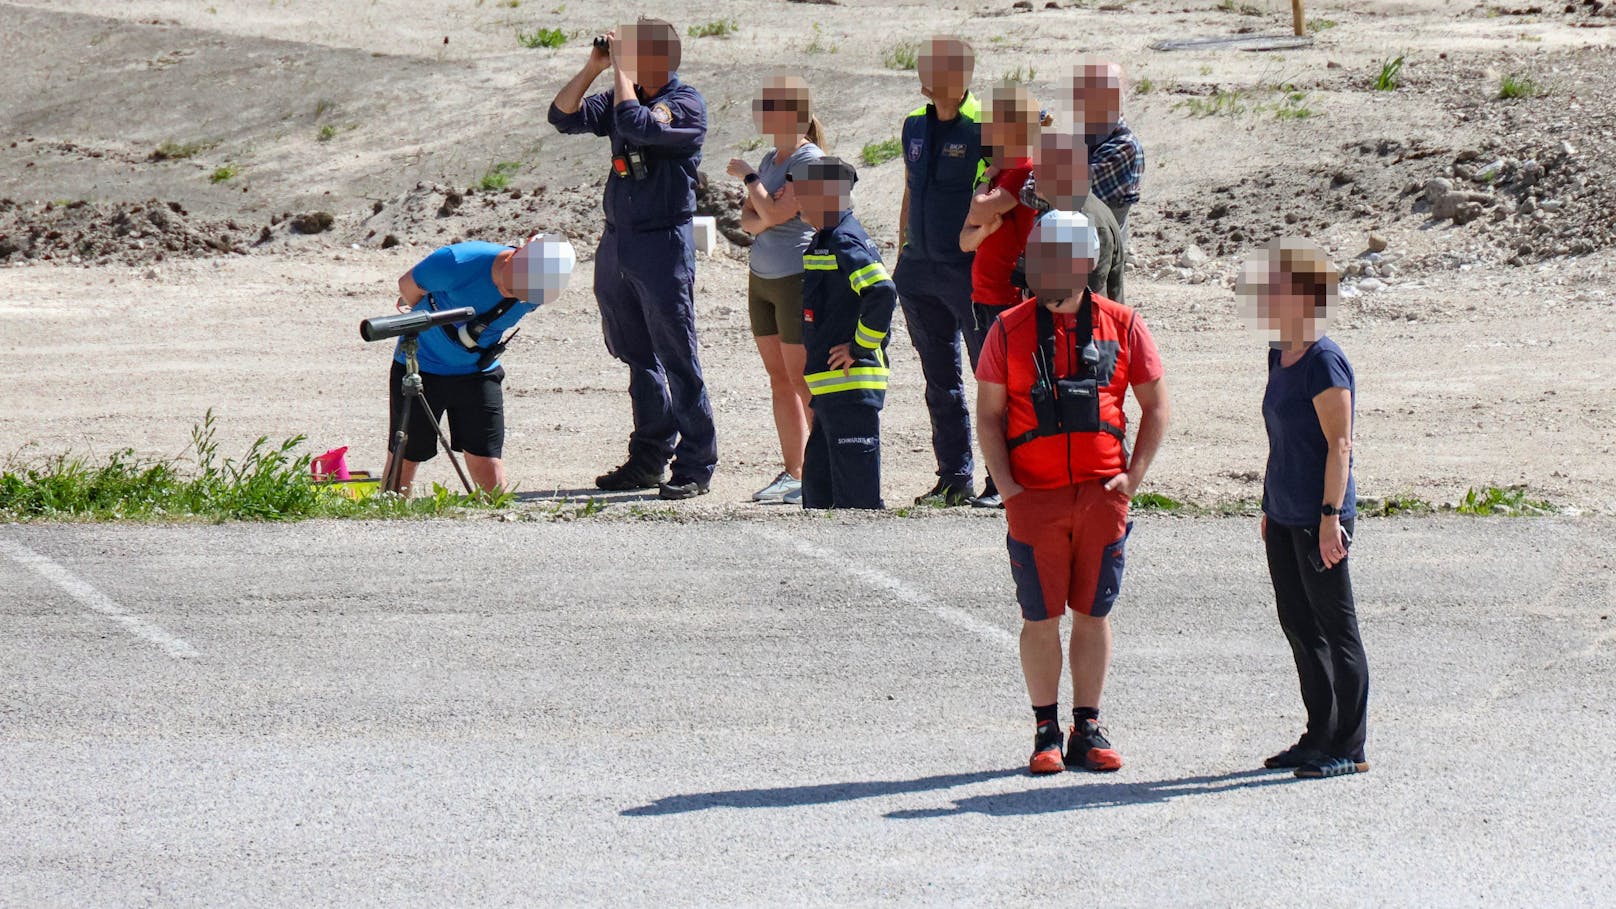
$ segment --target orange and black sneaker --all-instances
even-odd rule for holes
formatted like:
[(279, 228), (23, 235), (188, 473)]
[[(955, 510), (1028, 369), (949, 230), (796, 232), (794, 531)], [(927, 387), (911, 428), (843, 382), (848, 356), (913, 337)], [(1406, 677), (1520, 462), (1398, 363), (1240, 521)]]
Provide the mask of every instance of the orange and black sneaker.
[(1095, 719), (1085, 719), (1073, 727), (1067, 746), (1065, 761), (1067, 766), (1080, 767), (1091, 772), (1111, 772), (1119, 770), (1123, 763), (1121, 756), (1112, 746)]
[(1063, 737), (1058, 721), (1048, 721), (1038, 725), (1035, 737), (1034, 749), (1029, 764), (1030, 773), (1037, 775), (1059, 773), (1065, 771), (1065, 764), (1062, 757)]

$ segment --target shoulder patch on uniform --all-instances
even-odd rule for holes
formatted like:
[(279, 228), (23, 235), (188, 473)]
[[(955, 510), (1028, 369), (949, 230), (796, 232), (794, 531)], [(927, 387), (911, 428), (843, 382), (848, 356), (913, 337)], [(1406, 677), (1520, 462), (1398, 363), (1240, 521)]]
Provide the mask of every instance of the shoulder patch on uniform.
[(923, 139), (918, 137), (910, 139), (907, 151), (907, 159), (911, 162), (915, 162), (919, 160), (923, 147)]
[(660, 102), (651, 108), (651, 115), (656, 121), (665, 125), (670, 124), (673, 118), (671, 109), (666, 102)]

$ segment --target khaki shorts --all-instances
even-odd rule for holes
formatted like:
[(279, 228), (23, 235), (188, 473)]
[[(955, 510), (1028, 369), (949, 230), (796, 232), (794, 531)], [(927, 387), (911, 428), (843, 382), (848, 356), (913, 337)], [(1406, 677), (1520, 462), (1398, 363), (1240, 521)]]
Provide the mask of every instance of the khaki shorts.
[(750, 322), (754, 337), (778, 336), (782, 343), (801, 345), (803, 341), (803, 275), (799, 274), (780, 278), (764, 278), (749, 272), (748, 299)]

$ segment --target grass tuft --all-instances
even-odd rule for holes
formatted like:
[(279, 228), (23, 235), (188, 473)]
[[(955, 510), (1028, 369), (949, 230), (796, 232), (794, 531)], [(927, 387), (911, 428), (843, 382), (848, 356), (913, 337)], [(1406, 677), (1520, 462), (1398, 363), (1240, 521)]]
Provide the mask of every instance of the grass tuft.
[(1393, 91), (1401, 85), (1400, 75), (1405, 62), (1405, 55), (1400, 55), (1395, 58), (1382, 61), (1379, 71), (1371, 84), (1374, 91)]
[(907, 42), (896, 45), (885, 50), (883, 54), (883, 65), (889, 69), (908, 71), (917, 69), (919, 48), (917, 44)]
[(358, 502), (313, 482), (309, 469), (311, 456), (295, 452), (306, 440), (298, 435), (275, 444), (260, 436), (240, 458), (219, 457), (215, 418), (210, 410), (193, 430), (188, 450), (190, 470), (182, 469), (182, 459), (146, 462), (125, 448), (98, 465), (78, 456), (58, 455), (32, 467), (8, 467), (0, 476), (0, 520), (60, 520), (190, 519), (271, 521), (323, 517), (410, 517), (436, 515), (467, 508), (508, 508), (515, 499), (509, 492), (464, 496), (435, 484), (431, 495), (411, 499), (383, 493)]
[(1299, 91), (1284, 92), (1284, 97), (1274, 111), (1275, 118), (1281, 120), (1304, 120), (1317, 116), (1319, 112), (1307, 105), (1308, 93)]
[(1175, 110), (1184, 109), (1192, 116), (1199, 117), (1224, 116), (1235, 116), (1248, 110), (1245, 92), (1238, 89), (1226, 90), (1216, 88), (1211, 95), (1204, 97), (1191, 97), (1173, 104)]
[(239, 170), (235, 164), (226, 164), (215, 169), (209, 176), (210, 182), (216, 184), (226, 182), (234, 178), (239, 174)]
[(716, 20), (699, 25), (691, 26), (687, 31), (687, 35), (693, 38), (714, 37), (727, 38), (737, 33), (739, 29), (738, 20), (731, 18)]
[(518, 30), (516, 34), (517, 41), (522, 47), (530, 49), (543, 48), (558, 48), (564, 45), (567, 39), (565, 32), (558, 28), (539, 28), (529, 32)]
[(1503, 100), (1528, 99), (1541, 97), (1550, 93), (1529, 77), (1517, 74), (1512, 74), (1502, 77), (1497, 98)]
[(212, 147), (216, 143), (202, 142), (177, 143), (170, 140), (162, 143), (150, 154), (149, 160), (156, 162), (188, 159)]
[(901, 151), (901, 145), (898, 139), (889, 139), (880, 142), (868, 143), (864, 145), (860, 153), (860, 159), (865, 165), (874, 167), (898, 157)]
[(1455, 509), (1460, 514), (1483, 516), (1531, 516), (1551, 514), (1556, 510), (1553, 505), (1544, 500), (1529, 498), (1526, 486), (1516, 485), (1507, 487), (1489, 486), (1469, 489)]
[(334, 124), (325, 124), (320, 127), (317, 136), (318, 141), (323, 142), (327, 142), (336, 136), (338, 129)]
[(485, 191), (501, 191), (508, 189), (512, 178), (523, 166), (520, 162), (497, 162), (488, 169), (479, 180), (478, 187)]
[(826, 54), (834, 54), (839, 50), (838, 45), (825, 42), (820, 23), (814, 23), (811, 29), (812, 39), (804, 49), (804, 53), (809, 55)]

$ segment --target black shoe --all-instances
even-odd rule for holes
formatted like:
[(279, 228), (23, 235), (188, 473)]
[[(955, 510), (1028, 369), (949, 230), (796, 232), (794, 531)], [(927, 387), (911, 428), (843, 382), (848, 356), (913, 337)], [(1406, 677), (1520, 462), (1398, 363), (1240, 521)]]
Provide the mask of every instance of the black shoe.
[(1114, 772), (1122, 767), (1122, 759), (1103, 733), (1096, 720), (1087, 719), (1074, 726), (1068, 740), (1065, 762), (1068, 768), (1080, 767), (1091, 772)]
[(659, 493), (659, 498), (665, 500), (684, 500), (707, 494), (711, 488), (709, 482), (687, 481), (681, 481), (676, 479), (670, 482), (660, 484)]
[(970, 502), (971, 506), (975, 508), (988, 509), (1003, 509), (1004, 505), (1003, 500), (996, 490), (973, 498)]
[(608, 491), (630, 491), (656, 488), (661, 484), (663, 475), (660, 468), (653, 468), (630, 461), (596, 478), (595, 483), (598, 488)]
[(1322, 757), (1296, 768), (1294, 774), (1297, 778), (1312, 779), (1327, 778), (1368, 772), (1370, 764), (1366, 761), (1356, 761), (1350, 758)]
[(915, 505), (939, 507), (949, 507), (969, 504), (975, 493), (968, 480), (962, 484), (957, 481), (940, 480), (931, 491), (915, 499)]
[(1314, 761), (1328, 757), (1324, 753), (1310, 746), (1298, 743), (1264, 760), (1264, 767), (1270, 769), (1297, 769)]
[(1033, 752), (1029, 762), (1029, 772), (1034, 775), (1042, 775), (1063, 772), (1066, 768), (1062, 755), (1063, 737), (1058, 721), (1048, 721), (1037, 726)]

